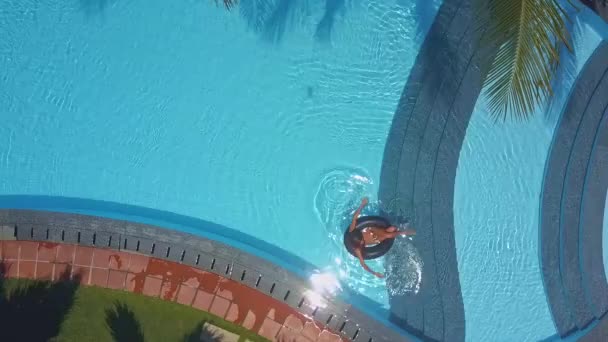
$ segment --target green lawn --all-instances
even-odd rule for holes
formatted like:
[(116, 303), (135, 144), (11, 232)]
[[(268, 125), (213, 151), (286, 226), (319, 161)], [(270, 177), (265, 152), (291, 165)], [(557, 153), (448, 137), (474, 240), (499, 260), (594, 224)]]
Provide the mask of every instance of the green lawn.
[(20, 340), (37, 341), (49, 340), (56, 341), (115, 341), (120, 342), (157, 341), (161, 342), (178, 341), (198, 341), (202, 324), (208, 322), (227, 330), (241, 335), (241, 342), (247, 338), (253, 341), (268, 341), (263, 338), (213, 315), (182, 305), (131, 293), (95, 287), (79, 287), (72, 283), (51, 283), (26, 280), (0, 280), (0, 323), (3, 327), (2, 335), (9, 340), (16, 337)]

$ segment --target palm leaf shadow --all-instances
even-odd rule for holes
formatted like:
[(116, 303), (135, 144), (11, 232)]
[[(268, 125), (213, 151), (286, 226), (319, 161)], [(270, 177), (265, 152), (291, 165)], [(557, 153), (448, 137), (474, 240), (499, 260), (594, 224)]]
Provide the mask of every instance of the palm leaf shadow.
[(325, 10), (323, 15), (316, 28), (315, 37), (318, 41), (323, 42), (329, 42), (331, 37), (331, 33), (334, 25), (336, 15), (345, 8), (345, 0), (326, 0), (325, 5)]
[(106, 323), (111, 332), (114, 342), (141, 342), (145, 341), (141, 326), (134, 313), (124, 304), (116, 301), (113, 308), (106, 310)]
[(215, 332), (210, 329), (208, 325), (203, 322), (201, 322), (189, 333), (185, 335), (182, 339), (183, 342), (221, 342), (223, 339), (223, 334)]
[(294, 0), (241, 0), (239, 5), (241, 14), (244, 18), (249, 28), (260, 35), (267, 41), (277, 44), (282, 41), (284, 34), (288, 27), (296, 23), (297, 20), (304, 20), (309, 14), (308, 0), (292, 1)]
[(80, 7), (83, 12), (88, 15), (94, 15), (99, 13), (103, 13), (110, 3), (111, 0), (79, 0)]
[(76, 301), (75, 294), (80, 284), (81, 274), (75, 274), (70, 278), (71, 270), (69, 268), (60, 274), (57, 282), (35, 281), (22, 285), (8, 292), (5, 285), (5, 276), (12, 267), (17, 267), (16, 263), (0, 261), (0, 320), (2, 324), (2, 336), (5, 341), (44, 341), (51, 340), (59, 334), (62, 323)]

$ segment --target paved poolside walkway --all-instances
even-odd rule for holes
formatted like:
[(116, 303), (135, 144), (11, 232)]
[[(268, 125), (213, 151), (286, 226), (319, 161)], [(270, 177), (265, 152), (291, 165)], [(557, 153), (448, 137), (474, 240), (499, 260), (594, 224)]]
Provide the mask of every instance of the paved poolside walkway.
[(0, 250), (7, 277), (57, 281), (60, 275), (67, 271), (71, 277), (76, 277), (82, 284), (132, 292), (175, 302), (208, 312), (241, 326), (273, 341), (318, 342), (331, 342), (344, 341), (341, 337), (326, 327), (322, 323), (306, 317), (287, 305), (248, 287), (226, 278), (185, 265), (133, 253), (97, 248), (55, 243), (28, 241), (0, 241)]

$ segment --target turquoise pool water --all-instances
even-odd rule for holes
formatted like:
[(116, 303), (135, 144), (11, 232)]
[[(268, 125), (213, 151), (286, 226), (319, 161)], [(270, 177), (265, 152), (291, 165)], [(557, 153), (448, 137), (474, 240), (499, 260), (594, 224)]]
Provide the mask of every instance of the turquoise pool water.
[[(375, 199), (384, 146), (394, 111), (422, 38), (438, 6), (426, 2), (424, 8), (414, 7), (414, 2), (348, 1), (336, 9), (331, 30), (324, 23), (325, 1), (297, 2), (286, 9), (267, 1), (242, 1), (241, 8), (230, 13), (208, 1), (184, 0), (169, 5), (162, 1), (47, 0), (26, 2), (13, 0), (0, 4), (0, 103), (2, 107), (0, 133), (0, 194), (64, 196), (118, 202), (187, 215), (229, 227), (282, 248), (323, 269), (341, 275), (344, 283), (383, 306), (388, 302), (384, 282), (365, 274), (354, 260), (346, 255), (339, 239), (347, 214), (364, 195)], [(382, 268), (381, 260), (372, 266)]]
[[(420, 45), (437, 10), (439, 1), (394, 0), (344, 1), (344, 5), (326, 12), (324, 0), (295, 2), (286, 7), (273, 7), (274, 1), (241, 1), (241, 9), (229, 12), (214, 6), (213, 1), (186, 0), (168, 3), (158, 0), (55, 0), (27, 1), (7, 0), (0, 4), (0, 191), (0, 205), (8, 207), (10, 198), (1, 195), (62, 196), (122, 203), (188, 216), (226, 227), (255, 238), (251, 243), (271, 244), (337, 276), (344, 285), (386, 308), (388, 291), (404, 291), (385, 287), (385, 283), (366, 274), (342, 248), (341, 235), (349, 214), (364, 195), (372, 199), (369, 213), (374, 211), (384, 147), (395, 109)], [(468, 341), (529, 341), (547, 338), (556, 333), (546, 301), (538, 263), (538, 204), (545, 160), (555, 125), (571, 83), (601, 37), (583, 23), (590, 13), (581, 12), (575, 37), (577, 57), (563, 77), (564, 83), (546, 117), (544, 107), (530, 123), (496, 125), (488, 118), (483, 97), (477, 103), (460, 156), (454, 203), (455, 235)], [(67, 200), (61, 210), (128, 218), (128, 214), (111, 212), (121, 206), (96, 211), (84, 209)], [(413, 257), (406, 291), (416, 290), (425, 265)], [(187, 223), (168, 226), (215, 237), (214, 232), (191, 230)], [(133, 212), (133, 219), (144, 220), (149, 211)], [(372, 268), (383, 270), (383, 260), (370, 263)]]

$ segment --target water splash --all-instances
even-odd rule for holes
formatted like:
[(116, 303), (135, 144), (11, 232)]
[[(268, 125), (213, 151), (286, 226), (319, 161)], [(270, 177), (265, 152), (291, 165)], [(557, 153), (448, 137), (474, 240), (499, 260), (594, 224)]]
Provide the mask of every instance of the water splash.
[[(373, 182), (370, 176), (363, 170), (352, 168), (341, 168), (331, 170), (323, 176), (314, 199), (314, 207), (317, 215), (332, 242), (329, 252), (334, 264), (326, 266), (328, 270), (332, 270), (341, 282), (361, 294), (386, 302), (386, 293), (384, 280), (375, 277), (363, 270), (357, 259), (350, 255), (343, 246), (343, 234), (362, 198), (366, 197), (370, 198), (370, 204), (364, 209), (363, 214), (378, 214), (378, 205), (372, 200), (375, 191)], [(372, 260), (366, 262), (370, 268), (383, 272), (384, 268), (383, 258)]]
[(392, 296), (396, 296), (403, 295), (407, 293), (419, 293), (422, 277), (423, 261), (418, 251), (412, 243), (407, 239), (397, 239), (396, 243), (386, 256), (387, 278), (386, 284), (388, 292)]

